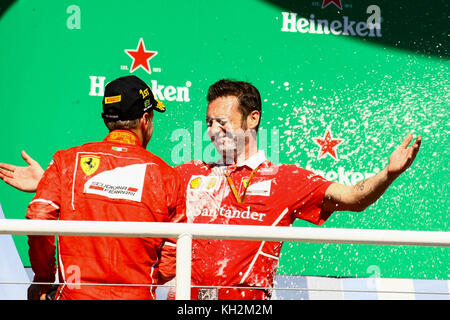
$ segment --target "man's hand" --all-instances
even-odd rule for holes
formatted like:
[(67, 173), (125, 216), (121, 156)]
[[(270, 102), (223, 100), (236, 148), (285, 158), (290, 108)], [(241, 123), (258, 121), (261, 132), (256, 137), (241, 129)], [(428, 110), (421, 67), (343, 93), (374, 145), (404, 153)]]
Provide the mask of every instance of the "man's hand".
[(27, 162), (29, 166), (24, 167), (20, 167), (13, 165), (8, 164), (0, 163), (0, 178), (5, 182), (15, 188), (22, 191), (29, 192), (35, 192), (38, 184), (43, 175), (44, 171), (41, 166), (24, 151), (20, 154), (22, 155), (23, 159)]
[(325, 194), (323, 205), (324, 210), (329, 211), (362, 211), (379, 199), (393, 181), (401, 174), (411, 166), (419, 150), (421, 142), (420, 134), (412, 146), (408, 147), (411, 142), (413, 137), (410, 132), (406, 137), (400, 146), (390, 155), (389, 164), (383, 170), (376, 175), (360, 182), (353, 186), (347, 186), (336, 182), (331, 184), (328, 188)]
[(419, 135), (411, 147), (407, 147), (412, 142), (413, 136), (410, 132), (405, 138), (401, 145), (394, 151), (390, 157), (388, 167), (387, 166), (388, 175), (395, 178), (397, 177), (410, 167), (414, 160), (420, 148), (421, 142), (421, 136)]

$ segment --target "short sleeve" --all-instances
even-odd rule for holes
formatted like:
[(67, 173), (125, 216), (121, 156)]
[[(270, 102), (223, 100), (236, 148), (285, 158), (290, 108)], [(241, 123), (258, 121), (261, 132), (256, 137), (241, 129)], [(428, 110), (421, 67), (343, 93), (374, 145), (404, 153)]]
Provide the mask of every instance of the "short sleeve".
[(291, 210), (293, 213), (293, 217), (307, 221), (317, 225), (321, 225), (330, 217), (333, 212), (331, 211), (324, 211), (322, 208), (324, 196), (327, 189), (333, 182), (329, 181), (318, 175), (317, 175), (310, 171), (296, 167), (296, 170), (292, 177), (291, 191), (294, 196), (292, 199)]

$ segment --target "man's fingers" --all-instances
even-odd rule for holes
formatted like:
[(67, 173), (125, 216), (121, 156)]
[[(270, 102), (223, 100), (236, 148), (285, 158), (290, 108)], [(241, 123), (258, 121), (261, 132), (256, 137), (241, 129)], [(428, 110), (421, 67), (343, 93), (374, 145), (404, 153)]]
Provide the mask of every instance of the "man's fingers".
[(401, 145), (402, 148), (407, 148), (407, 147), (410, 143), (412, 140), (413, 136), (410, 132), (405, 138)]
[(412, 146), (407, 149), (409, 154), (417, 154), (417, 153), (419, 150), (421, 143), (421, 136), (418, 136)]
[(16, 166), (4, 163), (0, 163), (0, 169), (3, 169), (13, 172), (15, 171), (17, 167)]
[(5, 177), (8, 178), (13, 178), (13, 172), (6, 170), (4, 170), (0, 168), (0, 178), (4, 179)]
[(422, 139), (420, 135), (416, 138), (416, 140), (413, 146), (413, 147), (417, 147), (415, 148), (419, 149), (422, 141)]
[(413, 162), (418, 153), (420, 148), (421, 142), (421, 136), (418, 136), (416, 140), (411, 148), (411, 156)]
[[(5, 179), (14, 178), (14, 168), (11, 166), (6, 164), (5, 163), (3, 167), (1, 163), (0, 166), (0, 179), (1, 179), (8, 183)], [(1, 169), (4, 168), (6, 169)]]
[(32, 165), (36, 163), (36, 161), (32, 158), (23, 150), (21, 153), (23, 159), (30, 165)]

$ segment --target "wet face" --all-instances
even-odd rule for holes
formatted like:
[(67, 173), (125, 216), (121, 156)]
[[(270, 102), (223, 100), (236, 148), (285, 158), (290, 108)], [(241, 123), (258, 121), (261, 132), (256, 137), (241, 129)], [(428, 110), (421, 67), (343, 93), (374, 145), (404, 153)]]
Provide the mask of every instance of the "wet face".
[(212, 142), (220, 154), (224, 157), (234, 157), (244, 149), (246, 141), (245, 136), (245, 130), (247, 129), (246, 120), (243, 122), (243, 117), (238, 107), (240, 102), (236, 96), (227, 96), (225, 97), (220, 97), (210, 102), (207, 109), (207, 115), (206, 119), (207, 127), (207, 132)]

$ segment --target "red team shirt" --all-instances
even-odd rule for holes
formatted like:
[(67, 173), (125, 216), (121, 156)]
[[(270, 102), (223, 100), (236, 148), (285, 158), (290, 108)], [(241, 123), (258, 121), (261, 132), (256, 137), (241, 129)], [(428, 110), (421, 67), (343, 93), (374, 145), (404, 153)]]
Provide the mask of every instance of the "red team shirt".
[[(119, 133), (127, 141), (114, 139), (110, 134), (103, 142), (90, 144), (55, 153), (53, 164), (49, 167), (40, 183), (37, 193), (28, 209), (27, 218), (39, 219), (137, 221), (184, 222), (184, 198), (188, 222), (196, 223), (276, 226), (290, 226), (297, 218), (319, 225), (323, 224), (332, 213), (321, 210), (324, 194), (331, 182), (311, 172), (293, 165), (276, 165), (266, 159), (263, 150), (257, 153), (240, 166), (228, 166), (196, 160), (180, 165), (173, 170), (160, 159), (142, 148), (129, 133)], [(164, 239), (148, 238), (58, 237), (58, 252), (60, 282), (70, 282), (71, 266), (79, 266), (81, 282), (102, 283), (134, 283), (141, 284), (156, 283), (158, 278), (158, 268), (175, 268), (175, 246), (164, 246), (162, 253), (169, 255), (159, 264), (159, 253)], [(205, 298), (197, 286), (272, 287), (282, 243), (281, 242), (193, 239), (192, 259), (192, 299)], [(57, 298), (68, 299), (155, 299), (154, 289), (136, 287), (82, 286), (78, 289), (65, 284), (58, 289)], [(30, 258), (35, 274), (35, 281), (53, 281), (55, 270), (53, 237), (30, 237)], [(215, 299), (265, 299), (270, 297), (270, 290), (226, 289), (216, 291)], [(257, 170), (247, 188), (244, 203), (238, 203), (224, 174), (226, 168), (238, 192), (242, 195), (252, 172)], [(114, 190), (115, 182), (128, 186), (127, 192), (122, 194), (118, 184)], [(100, 158), (98, 165), (92, 160), (85, 157)], [(89, 165), (96, 167), (95, 172), (89, 172)], [(146, 255), (141, 252), (142, 248), (146, 248)]]
[[(149, 222), (186, 222), (184, 188), (176, 171), (161, 159), (143, 148), (134, 134), (128, 131), (117, 130), (112, 132), (101, 142), (96, 142), (56, 152), (39, 185), (35, 196), (29, 206), (26, 215), (27, 219), (63, 220), (136, 221)], [(57, 238), (57, 255), (60, 286), (56, 295), (56, 299), (156, 299), (155, 287), (141, 286), (127, 286), (127, 284), (139, 284), (143, 285), (156, 284), (159, 278), (161, 252), (164, 248), (164, 239), (157, 238), (62, 236)], [(36, 282), (54, 282), (56, 269), (54, 236), (29, 236), (29, 255)], [(94, 285), (93, 284), (123, 284), (125, 286)], [(80, 282), (85, 285), (73, 285)]]
[[(276, 165), (267, 160), (263, 151), (260, 151), (240, 166), (227, 166), (195, 160), (176, 167), (186, 186), (186, 211), (188, 222), (193, 223), (275, 226), (291, 226), (295, 219), (302, 219), (317, 225), (323, 224), (332, 213), (323, 211), (321, 207), (325, 192), (331, 183), (320, 176), (294, 165)], [(192, 299), (200, 298), (204, 292), (194, 286), (231, 286), (272, 288), (282, 242), (223, 240), (193, 239), (192, 264)], [(222, 289), (212, 295), (219, 299), (265, 299), (270, 297), (270, 290)], [(224, 174), (226, 168), (240, 195), (242, 195), (252, 172), (257, 169), (246, 191), (244, 202), (238, 203)]]

